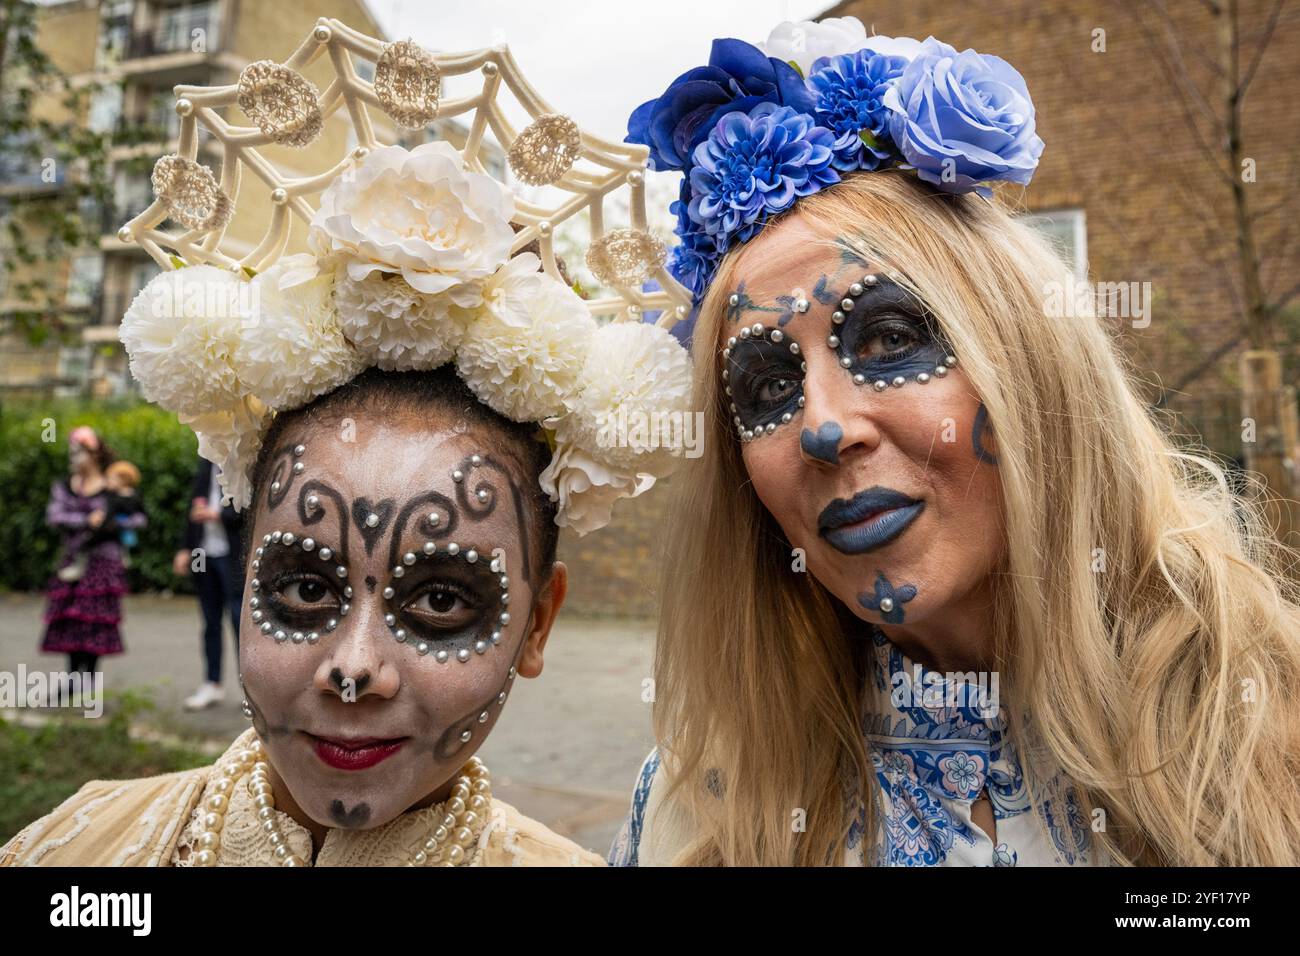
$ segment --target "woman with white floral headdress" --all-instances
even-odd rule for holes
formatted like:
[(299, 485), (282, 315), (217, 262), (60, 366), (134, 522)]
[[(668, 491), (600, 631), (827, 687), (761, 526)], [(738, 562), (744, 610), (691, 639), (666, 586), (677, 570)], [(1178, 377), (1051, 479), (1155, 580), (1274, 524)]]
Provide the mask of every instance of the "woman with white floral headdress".
[[(608, 442), (602, 428), (613, 418), (682, 409), (689, 392), (689, 357), (667, 330), (641, 321), (599, 325), (585, 301), (534, 252), (517, 247), (515, 200), (507, 187), (440, 140), (409, 149), (377, 145), (358, 151), (325, 188), (310, 223), (307, 253), (282, 258), (258, 272), (193, 263), (160, 275), (141, 291), (122, 321), (121, 336), (143, 393), (195, 428), (201, 453), (218, 464), (225, 495), (247, 511), (240, 676), (250, 728), (212, 766), (142, 780), (93, 782), (0, 848), (0, 865), (600, 865), (603, 861), (493, 796), (488, 770), (475, 754), (498, 721), (517, 679), (539, 676), (550, 631), (566, 594), (567, 570), (555, 557), (560, 526), (584, 534), (609, 522), (615, 501), (643, 493), (676, 462), (671, 446)], [(318, 43), (332, 42), (344, 28), (333, 21), (313, 33)], [(485, 76), (505, 54), (483, 51)]]
[(616, 865), (1294, 865), (1300, 861), (1300, 609), (1292, 555), (1266, 532), (1254, 502), (1235, 494), (1212, 459), (1178, 451), (1150, 418), (1124, 370), (1122, 353), (1093, 314), (1052, 314), (1048, 296), (1069, 281), (1066, 267), (1040, 237), (991, 199), (988, 182), (1029, 183), (1043, 148), (1024, 79), (1005, 61), (936, 41), (873, 36), (853, 18), (780, 26), (761, 48), (736, 39), (715, 40), (711, 58), (631, 114), (628, 141), (649, 145), (654, 169), (684, 171), (671, 272), (696, 295), (694, 391), (712, 453), (690, 461), (678, 476), (655, 666), (657, 748), (643, 764), (627, 824), (609, 855)]

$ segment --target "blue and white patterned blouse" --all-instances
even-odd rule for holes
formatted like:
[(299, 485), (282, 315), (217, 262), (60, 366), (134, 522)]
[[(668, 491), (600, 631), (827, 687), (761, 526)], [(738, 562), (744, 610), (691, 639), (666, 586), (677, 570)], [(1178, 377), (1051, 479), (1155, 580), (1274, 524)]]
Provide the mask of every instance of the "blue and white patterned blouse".
[[(873, 627), (870, 674), (864, 689), (862, 727), (876, 778), (881, 833), (874, 866), (942, 866), (1089, 865), (1095, 862), (1090, 851), (1090, 826), (1071, 788), (1056, 781), (1048, 791), (1052, 796), (1032, 805), (1001, 706), (996, 705), (996, 683), (984, 686), (917, 666)], [(664, 864), (688, 837), (679, 818), (654, 816), (664, 788), (657, 749), (643, 763), (631, 803), (631, 811), (611, 848), (608, 861), (613, 867)], [(865, 866), (865, 807), (857, 799), (858, 812), (848, 829), (841, 865)], [(972, 820), (971, 806), (983, 793), (989, 800), (995, 822), (996, 843)]]

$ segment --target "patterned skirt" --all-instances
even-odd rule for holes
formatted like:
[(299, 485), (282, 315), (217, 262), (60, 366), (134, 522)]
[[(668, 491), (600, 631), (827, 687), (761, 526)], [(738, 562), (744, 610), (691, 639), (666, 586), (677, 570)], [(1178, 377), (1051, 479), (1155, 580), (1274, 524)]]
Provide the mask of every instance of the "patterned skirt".
[[(119, 629), (122, 597), (127, 591), (127, 577), (117, 544), (109, 543), (95, 548), (90, 554), (84, 574), (79, 581), (66, 582), (53, 575), (47, 587), (47, 606), (44, 618), (46, 628), (41, 650), (48, 653), (85, 652), (100, 655), (122, 653), (124, 648)], [(73, 563), (75, 555), (69, 550), (59, 563), (60, 569)]]

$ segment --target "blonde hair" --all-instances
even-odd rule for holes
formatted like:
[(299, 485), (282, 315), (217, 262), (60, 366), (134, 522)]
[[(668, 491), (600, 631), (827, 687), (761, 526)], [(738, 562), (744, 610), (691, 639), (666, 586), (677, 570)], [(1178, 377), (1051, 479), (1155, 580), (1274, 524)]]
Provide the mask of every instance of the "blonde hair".
[[(873, 268), (888, 267), (932, 312), (994, 424), (1006, 530), (1006, 564), (994, 572), (995, 654), (1031, 793), (1060, 771), (1075, 786), (1086, 820), (1104, 820), (1093, 845), (1114, 862), (1147, 865), (1292, 865), (1300, 863), (1300, 603), (1294, 579), (1295, 556), (1268, 535), (1255, 502), (1232, 491), (1212, 457), (1175, 450), (1138, 397), (1107, 333), (1093, 315), (1048, 317), (1044, 296), (1068, 275), (1059, 258), (1031, 228), (978, 196), (943, 196), (905, 173), (869, 173), (800, 200), (797, 208), (814, 228), (847, 240)], [(836, 862), (859, 793), (868, 799), (867, 841), (877, 838), (874, 777), (860, 730), (861, 644), (844, 636), (848, 613), (811, 575), (792, 573), (786, 540), (750, 486), (719, 382), (717, 346), (737, 268), (735, 251), (724, 260), (701, 307), (695, 334), (695, 407), (705, 409), (710, 452), (688, 462), (674, 481), (678, 505), (669, 538), (656, 659), (655, 730), (671, 785), (667, 796), (689, 821), (692, 834), (675, 859), (684, 864), (821, 865)], [(807, 815), (802, 833), (791, 822), (800, 809)]]
[(129, 487), (136, 488), (140, 484), (141, 474), (138, 468), (131, 462), (119, 459), (108, 466), (105, 472), (105, 477), (119, 476)]

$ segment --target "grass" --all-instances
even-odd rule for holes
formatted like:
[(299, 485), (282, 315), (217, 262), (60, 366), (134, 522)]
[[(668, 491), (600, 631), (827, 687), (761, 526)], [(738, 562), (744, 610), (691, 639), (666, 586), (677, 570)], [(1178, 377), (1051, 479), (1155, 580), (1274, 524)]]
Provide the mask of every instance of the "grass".
[(138, 691), (127, 691), (113, 696), (102, 720), (91, 721), (67, 717), (54, 718), (41, 726), (29, 727), (0, 719), (0, 845), (29, 823), (46, 814), (90, 780), (139, 778), (211, 764), (213, 757), (199, 749), (131, 739), (129, 731), (133, 719), (141, 712), (153, 708), (152, 700)]

